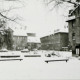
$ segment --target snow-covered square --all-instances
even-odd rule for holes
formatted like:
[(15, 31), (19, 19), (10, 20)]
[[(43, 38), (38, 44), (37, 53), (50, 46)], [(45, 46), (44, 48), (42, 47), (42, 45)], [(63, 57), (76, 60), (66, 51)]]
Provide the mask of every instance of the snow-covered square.
[[(23, 59), (22, 61), (0, 61), (0, 80), (53, 80), (58, 79), (62, 80), (63, 78), (63, 80), (68, 79), (80, 79), (80, 60), (78, 58), (74, 57), (70, 57), (68, 62), (64, 61), (58, 61), (46, 63), (45, 60), (51, 59), (55, 59), (60, 58), (56, 56), (50, 57), (45, 57), (45, 55), (43, 55), (47, 52), (48, 53), (47, 51), (38, 51), (38, 54), (41, 54), (41, 57), (24, 57), (24, 55), (31, 54), (35, 53), (34, 52), (26, 53), (22, 53), (19, 51), (14, 51), (16, 52), (12, 51), (14, 52), (10, 51), (12, 52), (3, 53), (4, 55), (4, 53), (8, 55), (11, 53), (14, 53), (11, 55), (15, 54), (13, 55), (18, 54), (20, 54)], [(0, 55), (2, 54), (1, 52)]]

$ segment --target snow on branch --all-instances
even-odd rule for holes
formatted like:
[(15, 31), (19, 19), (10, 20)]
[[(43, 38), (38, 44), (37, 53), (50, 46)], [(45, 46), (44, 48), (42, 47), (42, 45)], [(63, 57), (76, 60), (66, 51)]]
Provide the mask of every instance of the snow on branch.
[(65, 2), (77, 5), (80, 5), (80, 3), (75, 1), (69, 0), (49, 0), (48, 3), (49, 4), (55, 1), (57, 3), (61, 3)]

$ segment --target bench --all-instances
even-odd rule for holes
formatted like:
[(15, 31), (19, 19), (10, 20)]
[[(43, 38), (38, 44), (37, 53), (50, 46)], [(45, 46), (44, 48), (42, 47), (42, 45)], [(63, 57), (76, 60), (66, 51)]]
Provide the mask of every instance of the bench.
[(66, 61), (66, 62), (70, 59), (60, 59), (58, 60), (48, 60), (44, 61), (47, 63), (49, 62), (60, 61)]
[(41, 55), (24, 55), (24, 57), (41, 57)]
[(16, 60), (20, 60), (20, 61), (24, 59), (0, 59), (0, 61), (9, 61)]
[(7, 56), (3, 55), (5, 56), (0, 56), (2, 58), (13, 58), (20, 57), (20, 55), (19, 55)]

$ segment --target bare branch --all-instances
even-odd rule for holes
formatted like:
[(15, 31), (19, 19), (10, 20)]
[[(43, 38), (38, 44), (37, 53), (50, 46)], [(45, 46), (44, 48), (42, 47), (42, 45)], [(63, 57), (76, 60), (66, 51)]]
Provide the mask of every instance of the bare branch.
[(0, 14), (2, 17), (11, 21), (15, 21), (7, 17), (1, 13)]
[(61, 4), (63, 3), (61, 2), (57, 2), (53, 7), (53, 8), (49, 10), (51, 11), (57, 7), (61, 7), (60, 3)]
[(7, 17), (1, 13), (0, 14), (1, 16), (7, 20), (14, 22), (19, 25), (21, 26), (25, 26), (21, 24), (16, 21), (16, 19), (20, 19), (18, 18), (16, 18), (12, 19)]
[(62, 0), (60, 1), (66, 2), (77, 5), (79, 5), (79, 2), (73, 2), (70, 0)]
[(15, 2), (20, 2), (23, 6), (25, 2), (22, 0), (5, 0), (3, 1), (7, 1), (12, 2), (10, 1)]
[(51, 0), (46, 4), (49, 4), (53, 2), (56, 2), (58, 4), (62, 4), (60, 3), (66, 2), (71, 4), (80, 5), (80, 3), (78, 2), (73, 2), (70, 0)]
[[(15, 3), (18, 2), (23, 5), (20, 6), (22, 7), (12, 7), (14, 6), (11, 7), (7, 10), (3, 9), (5, 10), (0, 10), (0, 15), (2, 20), (15, 22), (16, 23), (20, 25), (20, 26), (24, 26), (22, 24), (17, 21), (18, 20), (22, 21), (20, 20), (22, 19), (18, 16), (16, 16), (13, 18), (7, 17), (7, 14), (12, 10), (21, 8), (25, 6), (23, 3), (25, 2), (21, 0), (1, 0), (1, 1), (5, 3), (5, 2), (9, 2), (12, 1), (13, 2), (14, 1)], [(5, 15), (4, 16), (4, 14), (5, 14)]]
[(55, 0), (51, 0), (46, 4), (49, 4), (53, 2)]
[(0, 13), (3, 13), (8, 12), (12, 10), (21, 8), (23, 7), (14, 7), (12, 8), (11, 6), (10, 8), (6, 10), (0, 11)]

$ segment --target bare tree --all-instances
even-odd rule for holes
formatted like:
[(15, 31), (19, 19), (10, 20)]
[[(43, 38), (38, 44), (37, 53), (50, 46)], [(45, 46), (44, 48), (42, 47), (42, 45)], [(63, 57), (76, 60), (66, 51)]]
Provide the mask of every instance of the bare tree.
[[(62, 5), (64, 4), (67, 6), (65, 7), (69, 7), (71, 5), (72, 6), (73, 5), (77, 6), (80, 5), (80, 2), (77, 0), (78, 1), (74, 0), (44, 0), (44, 1), (48, 7), (49, 6), (52, 4), (52, 6), (51, 10), (55, 9), (57, 7), (64, 7)], [(68, 5), (66, 5), (66, 4), (70, 4)]]
[[(9, 9), (6, 9), (0, 10), (0, 14), (1, 18), (6, 19), (4, 20), (12, 21), (18, 24), (20, 23), (16, 22), (17, 18), (18, 20), (22, 20), (18, 17), (20, 16), (13, 18), (11, 16), (11, 18), (7, 16), (8, 12), (9, 14), (11, 10), (18, 9), (22, 7), (23, 6), (19, 7), (10, 6)], [(13, 2), (11, 3), (16, 2), (14, 3), (18, 2), (23, 5), (21, 1), (22, 0), (1, 0), (5, 2), (3, 3), (9, 2)], [(1, 2), (1, 1), (0, 0), (0, 2)]]
[[(10, 28), (6, 29), (6, 27), (5, 24), (7, 24), (7, 22), (11, 21), (16, 23), (22, 26), (20, 23), (17, 22), (18, 20), (21, 20), (21, 18), (19, 16), (15, 16), (13, 15), (13, 16), (8, 16), (8, 14), (10, 13), (10, 11), (14, 10), (14, 9), (18, 9), (21, 8), (22, 6), (19, 7), (11, 6), (10, 7), (6, 9), (6, 7), (4, 7), (4, 8), (3, 7), (0, 7), (0, 28), (2, 28), (4, 30), (0, 31), (0, 36), (2, 36), (0, 37), (0, 43), (1, 45), (0, 45), (0, 49), (4, 48), (5, 46), (7, 46), (7, 49), (10, 49), (11, 50), (13, 48), (13, 38), (12, 37), (13, 35), (12, 35), (12, 31), (10, 30)], [(22, 4), (20, 0), (2, 0), (3, 3), (6, 3), (6, 2), (12, 2), (13, 3), (13, 2), (18, 2)], [(1, 1), (0, 1), (1, 2)], [(3, 9), (2, 9), (3, 8)]]
[(57, 4), (61, 4), (65, 2), (72, 4), (79, 5), (80, 5), (80, 3), (73, 0), (44, 0), (48, 3), (47, 4), (53, 3), (51, 2), (55, 2)]

